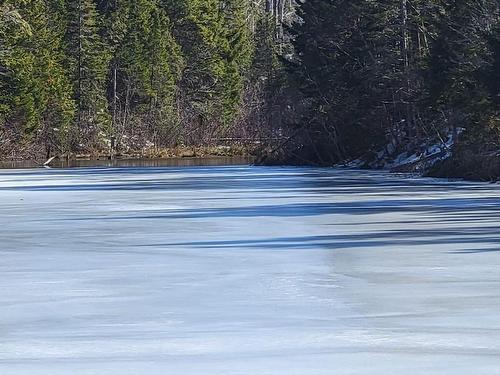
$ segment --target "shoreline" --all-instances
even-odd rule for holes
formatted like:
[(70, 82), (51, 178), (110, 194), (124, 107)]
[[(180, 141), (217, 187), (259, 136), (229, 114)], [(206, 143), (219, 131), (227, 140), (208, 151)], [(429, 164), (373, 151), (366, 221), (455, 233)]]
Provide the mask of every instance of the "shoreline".
[(0, 158), (0, 169), (30, 168), (45, 167), (59, 167), (59, 168), (110, 164), (111, 166), (117, 164), (160, 164), (189, 164), (189, 162), (200, 161), (204, 160), (223, 161), (233, 159), (237, 161), (242, 160), (254, 161), (257, 151), (257, 147), (252, 147), (240, 145), (220, 146), (183, 146), (159, 148), (150, 148), (138, 150), (130, 150), (126, 152), (117, 152), (101, 151), (85, 153), (74, 153), (58, 155), (52, 155), (48, 160), (40, 154), (32, 157), (24, 155), (17, 157)]
[[(257, 147), (239, 146), (199, 146), (193, 147), (183, 146), (167, 148), (147, 149), (124, 153), (118, 153), (112, 157), (107, 153), (103, 152), (95, 153), (66, 155), (57, 157), (46, 167), (55, 168), (114, 167), (161, 167), (246, 165), (250, 164), (290, 166), (305, 165), (292, 163), (259, 162), (259, 151)], [(428, 177), (449, 180), (460, 180), (474, 182), (496, 183), (500, 181), (500, 156), (472, 154), (461, 150), (447, 158), (429, 166), (424, 166), (419, 163), (403, 165), (392, 168), (383, 168), (372, 166), (368, 163), (356, 166), (346, 164), (330, 165), (323, 165), (327, 168), (340, 168), (351, 167), (355, 169), (379, 171), (386, 171), (392, 173), (406, 173), (417, 174), (422, 177)], [(0, 169), (18, 169), (43, 168), (46, 161), (39, 157), (38, 159), (23, 157), (17, 158), (0, 158)]]

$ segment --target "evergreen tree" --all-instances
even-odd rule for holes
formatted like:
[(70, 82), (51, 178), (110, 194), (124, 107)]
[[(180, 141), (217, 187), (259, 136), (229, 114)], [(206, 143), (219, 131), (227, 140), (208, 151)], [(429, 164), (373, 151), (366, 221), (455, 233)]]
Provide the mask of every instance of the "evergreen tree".
[(22, 63), (22, 49), (20, 45), (22, 41), (27, 39), (33, 34), (30, 26), (11, 2), (5, 2), (0, 5), (0, 125), (3, 125), (13, 109), (16, 96), (18, 91), (15, 85), (15, 75), (19, 73), (13, 69), (15, 65), (23, 65), (23, 69), (27, 69), (27, 62)]
[(174, 110), (176, 87), (182, 68), (182, 58), (179, 48), (170, 31), (170, 21), (163, 8), (154, 0), (142, 0), (129, 2), (129, 26), (122, 45), (116, 55), (124, 84), (122, 96), (126, 97), (127, 104), (137, 116), (137, 120), (146, 122), (149, 126), (150, 134), (154, 134), (156, 139), (166, 137), (165, 132), (175, 125), (177, 120)]
[[(500, 5), (495, 1), (484, 0), (479, 2), (475, 1), (442, 1), (442, 15), (437, 19), (438, 36), (432, 48), (432, 53), (430, 58), (428, 79), (431, 101), (435, 110), (444, 114), (446, 122), (450, 123), (455, 127), (467, 128), (469, 141), (487, 143), (495, 138), (498, 143), (499, 122), (497, 100), (494, 87), (498, 87), (499, 82), (496, 68), (498, 53), (496, 39), (495, 25), (499, 25), (500, 15)], [(490, 130), (496, 131), (494, 135)]]
[(11, 120), (15, 119), (23, 122), (23, 139), (35, 138), (44, 143), (49, 155), (52, 148), (64, 148), (68, 127), (71, 123), (74, 111), (74, 105), (70, 93), (70, 83), (63, 65), (64, 53), (62, 45), (64, 28), (58, 17), (51, 14), (53, 10), (51, 2), (40, 0), (33, 0), (23, 4), (16, 4), (21, 10), (22, 19), (29, 24), (29, 33), (24, 25), (25, 32), (13, 39), (14, 43), (5, 57), (5, 62), (7, 73), (2, 83), (11, 94), (9, 107), (11, 108), (10, 115)]
[(249, 12), (248, 3), (246, 0), (229, 0), (224, 7), (224, 24), (227, 41), (222, 52), (222, 59), (224, 66), (224, 72), (222, 76), (222, 85), (221, 90), (223, 119), (226, 124), (234, 119), (241, 101), (246, 79), (252, 60), (254, 49), (252, 38), (247, 22), (246, 16)]
[(88, 141), (89, 138), (97, 141), (100, 131), (110, 132), (110, 118), (106, 93), (106, 85), (110, 56), (109, 49), (104, 42), (102, 34), (102, 19), (96, 8), (96, 4), (91, 0), (67, 0), (67, 24), (66, 39), (68, 60), (67, 58), (67, 66), (70, 72), (74, 86), (74, 97), (77, 104), (77, 126), (82, 142)]
[(186, 0), (181, 4), (166, 3), (169, 13), (175, 15), (177, 28), (176, 34), (186, 59), (186, 68), (183, 73), (181, 88), (185, 105), (188, 109), (188, 115), (195, 131), (201, 137), (211, 137), (215, 134), (223, 134), (235, 120), (242, 102), (243, 93), (248, 75), (253, 53), (252, 35), (247, 20), (250, 4), (245, 0), (232, 0), (223, 2), (216, 0)]

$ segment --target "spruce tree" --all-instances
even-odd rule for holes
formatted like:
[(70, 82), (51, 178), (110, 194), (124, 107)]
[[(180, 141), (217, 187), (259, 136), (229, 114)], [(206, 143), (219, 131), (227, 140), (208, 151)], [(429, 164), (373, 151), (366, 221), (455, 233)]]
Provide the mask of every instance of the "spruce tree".
[(229, 0), (224, 8), (224, 22), (227, 41), (226, 48), (222, 54), (225, 72), (222, 78), (223, 84), (221, 88), (221, 95), (223, 99), (223, 120), (226, 125), (232, 121), (237, 113), (239, 105), (241, 104), (242, 96), (254, 52), (253, 40), (248, 26), (246, 17), (249, 12), (249, 6), (247, 0)]
[(14, 109), (16, 97), (18, 93), (15, 76), (20, 73), (13, 69), (18, 65), (23, 65), (23, 70), (27, 70), (29, 64), (22, 58), (24, 57), (23, 50), (20, 44), (32, 36), (32, 30), (28, 22), (22, 16), (19, 11), (12, 2), (5, 2), (0, 5), (0, 126), (4, 126), (7, 119), (11, 114), (12, 110)]
[(229, 130), (238, 114), (254, 50), (250, 28), (247, 18), (250, 6), (247, 0), (232, 0), (223, 2), (216, 0), (186, 0), (180, 3), (166, 3), (168, 11), (175, 17), (176, 30), (175, 34), (181, 45), (186, 61), (186, 68), (183, 73), (180, 90), (189, 116), (186, 122), (190, 122), (198, 138), (218, 136)]
[(97, 11), (96, 4), (91, 0), (67, 0), (67, 29), (66, 34), (67, 56), (67, 68), (71, 73), (72, 80), (74, 87), (74, 96), (77, 106), (77, 128), (82, 142), (98, 143), (101, 131), (109, 132), (111, 122), (106, 95), (106, 86), (110, 56), (109, 50), (104, 41), (102, 28), (103, 24), (102, 18)]
[(137, 120), (147, 123), (151, 134), (157, 139), (166, 137), (166, 131), (176, 123), (174, 108), (176, 85), (179, 78), (182, 66), (182, 60), (179, 47), (173, 38), (170, 31), (170, 22), (168, 16), (155, 0), (140, 0), (129, 3), (129, 28), (120, 51), (117, 55), (124, 76), (125, 88), (133, 105), (132, 110), (138, 114)]
[(24, 32), (21, 37), (16, 38), (5, 60), (7, 70), (6, 79), (2, 82), (12, 94), (10, 103), (11, 109), (10, 115), (22, 119), (23, 125), (24, 140), (35, 139), (40, 143), (44, 143), (48, 154), (54, 149), (65, 151), (65, 144), (68, 128), (73, 120), (74, 106), (71, 96), (70, 81), (63, 64), (64, 60), (63, 42), (64, 26), (60, 22), (59, 13), (53, 14), (55, 9), (52, 2), (41, 0), (33, 0), (19, 7), (22, 18), (29, 26), (29, 33)]
[(500, 21), (500, 5), (497, 1), (484, 0), (479, 3), (475, 1), (446, 1), (440, 2), (443, 10), (437, 21), (437, 28), (438, 36), (433, 44), (429, 64), (428, 86), (433, 109), (445, 116), (443, 120), (456, 127), (467, 129), (466, 137), (473, 142), (487, 143), (495, 137), (497, 143), (500, 124), (498, 117), (499, 110), (494, 88), (498, 85), (496, 66), (497, 51), (495, 27)]

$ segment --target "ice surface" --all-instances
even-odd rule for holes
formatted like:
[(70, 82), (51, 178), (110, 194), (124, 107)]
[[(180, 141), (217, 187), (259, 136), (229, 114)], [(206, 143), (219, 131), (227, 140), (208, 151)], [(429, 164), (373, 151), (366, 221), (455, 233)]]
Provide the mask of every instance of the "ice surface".
[(239, 167), (122, 169), (38, 170), (0, 171), (0, 374), (5, 375), (192, 375), (230, 375), (459, 374), (500, 374), (500, 188), (496, 185), (417, 179), (381, 173), (304, 168)]

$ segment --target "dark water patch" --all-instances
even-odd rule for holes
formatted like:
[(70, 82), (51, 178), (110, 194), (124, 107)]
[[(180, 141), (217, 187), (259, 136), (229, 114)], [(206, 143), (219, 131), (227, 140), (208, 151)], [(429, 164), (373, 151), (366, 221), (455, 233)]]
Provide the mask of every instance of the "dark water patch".
[[(63, 168), (131, 168), (166, 167), (182, 167), (205, 166), (243, 165), (253, 164), (253, 157), (215, 157), (183, 158), (179, 157), (177, 158), (141, 159), (120, 159), (110, 160), (106, 159), (94, 160), (83, 159), (71, 160), (55, 160), (49, 167), (58, 169)], [(0, 169), (14, 169), (43, 168), (42, 164), (27, 160), (25, 161), (0, 161)]]

